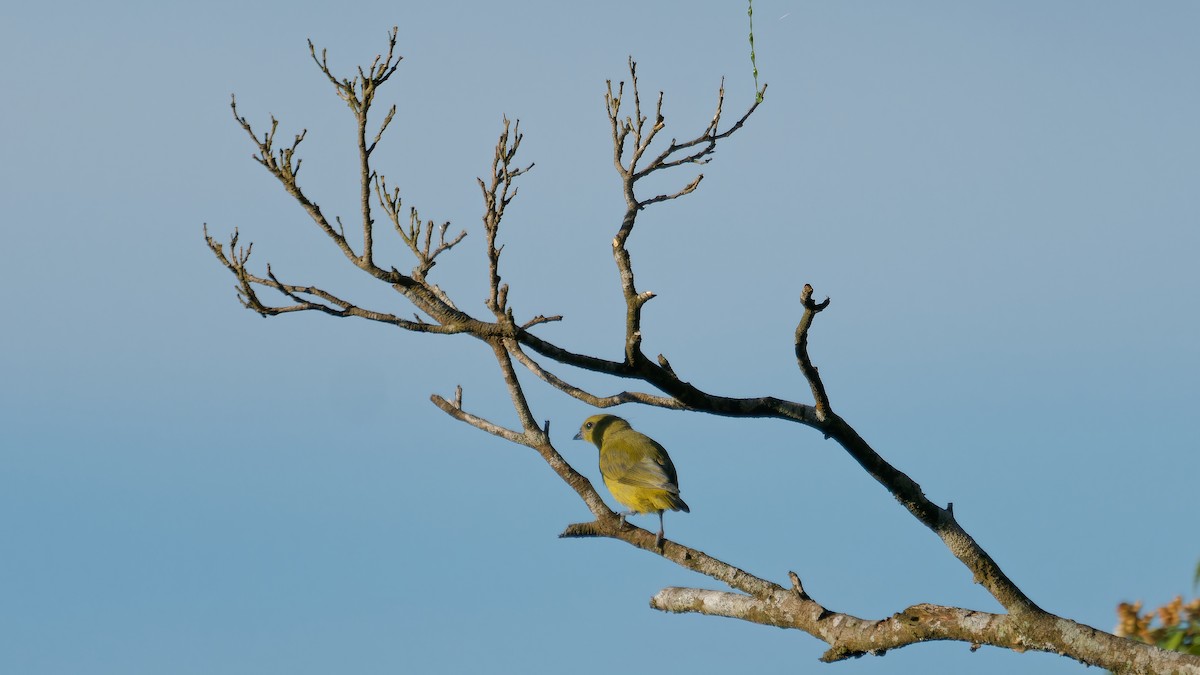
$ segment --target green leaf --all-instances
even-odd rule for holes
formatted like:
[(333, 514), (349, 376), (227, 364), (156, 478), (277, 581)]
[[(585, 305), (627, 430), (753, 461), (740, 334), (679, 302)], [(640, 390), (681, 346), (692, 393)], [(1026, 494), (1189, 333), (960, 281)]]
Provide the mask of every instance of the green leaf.
[(1161, 640), (1159, 646), (1170, 651), (1183, 651), (1179, 648), (1183, 643), (1185, 636), (1185, 631), (1181, 629), (1175, 629), (1163, 640)]

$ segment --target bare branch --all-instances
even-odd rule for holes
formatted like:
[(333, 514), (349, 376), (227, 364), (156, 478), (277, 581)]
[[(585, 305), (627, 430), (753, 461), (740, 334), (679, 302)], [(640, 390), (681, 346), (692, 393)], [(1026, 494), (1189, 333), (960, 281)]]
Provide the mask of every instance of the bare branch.
[(640, 209), (655, 203), (674, 199), (691, 193), (697, 188), (705, 176), (702, 174), (698, 174), (695, 179), (677, 192), (670, 194), (660, 194), (652, 198), (638, 202), (638, 208)]
[(795, 352), (799, 366), (813, 393), (818, 419), (824, 420), (830, 409), (828, 399), (824, 385), (820, 378), (818, 370), (813, 364), (808, 353), (808, 334), (812, 321), (816, 314), (827, 307), (830, 302), (829, 298), (820, 303), (815, 303), (812, 299), (813, 287), (806, 283), (800, 296), (804, 311), (795, 333)]
[(526, 330), (536, 325), (552, 322), (557, 322), (563, 319), (562, 315), (556, 315), (548, 317), (539, 314), (520, 326), (521, 330)]
[(461, 408), (461, 386), (456, 393), (456, 401), (452, 403), (436, 394), (431, 395), (431, 401), (439, 408), (454, 418), (484, 431), (518, 445), (528, 445), (524, 434), (501, 426), (467, 412)]
[(579, 400), (599, 408), (605, 408), (627, 403), (637, 403), (670, 409), (684, 410), (688, 407), (674, 398), (657, 396), (640, 392), (625, 391), (606, 397), (599, 397), (568, 383), (544, 368), (524, 352), (517, 341), (511, 340), (505, 343), (512, 355), (533, 374), (548, 384)]
[(614, 153), (613, 157), (615, 168), (623, 177), (628, 173), (623, 162), (625, 143), (628, 134), (632, 129), (620, 122), (619, 117), (624, 91), (624, 81), (618, 83), (618, 93), (614, 96), (612, 90), (612, 81), (606, 81), (607, 91), (605, 95), (605, 102), (606, 112), (609, 119), (613, 139)]
[(919, 484), (884, 460), (849, 424), (831, 410), (823, 382), (808, 353), (808, 333), (815, 315), (826, 308), (830, 302), (829, 298), (819, 303), (812, 300), (812, 285), (805, 284), (801, 296), (804, 312), (796, 330), (795, 351), (800, 368), (809, 383), (815, 399), (814, 409), (819, 424), (815, 426), (829, 438), (833, 438), (874, 478), (879, 482), (920, 521), (940, 537), (949, 549), (973, 574), (975, 582), (985, 587), (992, 596), (1013, 615), (1046, 614), (1012, 582), (985, 550), (960, 527), (951, 509), (943, 509), (926, 497)]
[[(242, 248), (238, 247), (239, 233), (235, 230), (229, 244), (229, 255), (225, 251), (224, 246), (209, 235), (205, 224), (204, 237), (210, 249), (221, 263), (234, 274), (238, 281), (238, 297), (242, 305), (266, 317), (300, 311), (319, 311), (336, 317), (355, 317), (385, 323), (416, 332), (447, 334), (470, 332), (470, 325), (463, 323), (433, 324), (402, 319), (392, 314), (365, 309), (318, 287), (287, 284), (279, 281), (268, 264), (266, 277), (261, 277), (250, 272), (247, 266), (253, 245)], [(269, 288), (279, 292), (297, 304), (277, 307), (266, 304), (258, 296), (254, 286)], [(326, 302), (318, 302), (303, 296), (310, 296)]]
[(392, 105), (374, 138), (367, 150), (368, 155), (372, 154), (382, 137), (387, 128), (393, 119), (397, 110), (396, 106)]
[[(723, 113), (724, 91), (723, 79), (719, 89), (716, 110), (713, 117), (705, 131), (691, 140), (679, 143), (673, 139), (670, 145), (666, 148), (643, 169), (639, 173), (639, 177), (661, 169), (667, 169), (689, 163), (704, 164), (711, 160), (710, 155), (715, 151), (717, 141), (726, 138), (740, 129), (762, 101), (761, 97), (757, 97), (755, 101), (739, 119), (725, 131), (719, 131), (719, 122)], [(681, 157), (671, 159), (672, 155), (693, 148), (698, 149)], [(766, 84), (761, 91), (765, 94)]]
[[(389, 35), (386, 57), (377, 55), (368, 69), (358, 68), (356, 78), (339, 78), (333, 75), (328, 65), (326, 51), (322, 50), (319, 60), (312, 39), (308, 41), (311, 57), (318, 68), (334, 86), (339, 97), (348, 104), (355, 116), (357, 125), (357, 145), (359, 152), (359, 206), (361, 215), (363, 246), (361, 256), (351, 256), (357, 266), (378, 276), (384, 272), (374, 264), (374, 236), (370, 197), (373, 174), (368, 160), (397, 111), (393, 104), (371, 142), (367, 142), (368, 115), (378, 87), (388, 80), (395, 71), (403, 57), (395, 54), (398, 31), (394, 26)], [(352, 255), (347, 244), (344, 248), (348, 256)], [(343, 233), (340, 238), (345, 241)]]
[[(296, 149), (305, 137), (306, 131), (296, 135), (293, 144), (289, 147), (276, 152), (273, 145), (278, 122), (273, 116), (271, 120), (271, 130), (263, 135), (261, 139), (256, 135), (248, 121), (238, 114), (235, 98), (231, 97), (231, 108), (235, 119), (246, 132), (258, 148), (258, 153), (254, 158), (283, 185), (284, 189), (300, 204), (312, 219), (339, 248), (347, 258), (360, 267), (364, 267), (359, 257), (353, 250), (344, 236), (332, 227), (318, 205), (307, 197), (296, 181), (296, 173), (299, 168), (299, 161), (294, 161)], [(390, 283), (404, 283), (403, 279), (389, 280)]]
[[(823, 428), (811, 406), (770, 396), (747, 398), (726, 397), (704, 391), (682, 380), (669, 368), (643, 360), (633, 365), (624, 362), (612, 361), (570, 351), (522, 330), (517, 330), (515, 338), (520, 344), (554, 361), (583, 369), (624, 378), (642, 380), (660, 389), (684, 408), (730, 417), (769, 417), (794, 421), (819, 429)], [(641, 394), (631, 393), (636, 398), (618, 402), (647, 402), (651, 405), (660, 405), (652, 399), (641, 400)], [(586, 392), (580, 392), (588, 402), (596, 401), (603, 404), (614, 397), (588, 399)]]
[(549, 440), (549, 421), (543, 426), (536, 425), (506, 348), (501, 339), (486, 340), (492, 348), (514, 407), (522, 424), (522, 432), (508, 429), (466, 412), (462, 408), (461, 387), (457, 387), (454, 404), (436, 395), (430, 398), (438, 407), (453, 417), (494, 435), (535, 450), (558, 476), (573, 489), (597, 518), (616, 518), (587, 478), (578, 472), (558, 453)]
[(322, 49), (320, 58), (318, 59), (313, 41), (310, 38), (307, 42), (310, 50), (310, 54), (315, 64), (336, 88), (340, 88), (343, 83), (338, 80), (332, 73), (329, 68), (327, 62), (327, 54), (325, 49)]
[[(659, 132), (666, 127), (663, 111), (663, 92), (658, 93), (654, 124), (646, 128), (647, 117), (641, 111), (639, 82), (636, 63), (631, 57), (628, 63), (634, 99), (634, 117), (621, 118), (621, 107), (625, 82), (620, 82), (617, 95), (613, 94), (611, 80), (607, 85), (605, 105), (612, 135), (614, 163), (622, 182), (622, 188), (626, 203), (626, 212), (613, 242), (613, 253), (619, 272), (622, 291), (626, 301), (625, 364), (643, 370), (648, 362), (642, 353), (641, 310), (646, 298), (637, 292), (631, 260), (626, 244), (636, 222), (638, 212), (650, 205), (679, 198), (696, 191), (704, 175), (698, 175), (677, 192), (660, 194), (640, 201), (634, 189), (637, 181), (658, 170), (667, 169), (686, 163), (704, 163), (715, 150), (718, 141), (734, 134), (757, 108), (758, 102), (753, 103), (744, 115), (731, 127), (723, 132), (719, 130), (724, 98), (723, 82), (719, 90), (716, 111), (710, 123), (696, 138), (680, 143), (673, 139), (667, 148), (639, 170), (638, 164)], [(626, 140), (631, 133), (633, 137), (633, 149), (627, 163), (625, 159)], [(690, 154), (673, 158), (678, 152), (691, 150)]]
[(483, 195), (485, 208), (483, 216), (489, 274), (489, 295), (485, 304), (499, 320), (505, 321), (508, 313), (507, 300), (507, 286), (502, 284), (499, 269), (499, 261), (503, 246), (497, 247), (496, 240), (506, 208), (518, 192), (514, 180), (534, 167), (532, 163), (523, 168), (514, 167), (513, 163), (523, 137), (521, 133), (519, 119), (512, 127), (512, 134), (510, 143), (510, 121), (504, 116), (502, 130), (495, 148), (489, 181), (476, 179)]
[[(329, 292), (314, 286), (286, 284), (278, 280), (268, 264), (266, 278), (260, 278), (243, 269), (243, 276), (247, 283), (271, 288), (283, 294), (298, 304), (286, 307), (268, 307), (257, 301), (259, 313), (270, 315), (309, 310), (318, 311), (341, 318), (356, 317), (393, 325), (406, 330), (417, 332), (443, 334), (456, 334), (470, 331), (467, 326), (459, 324), (444, 325), (410, 321), (391, 314), (362, 308)], [(301, 296), (310, 296), (323, 300), (329, 304), (323, 304)]]
[[(375, 175), (374, 188), (377, 200), (384, 212), (392, 223), (395, 231), (413, 254), (417, 261), (411, 273), (412, 278), (421, 283), (428, 283), (426, 278), (429, 272), (436, 264), (439, 255), (453, 248), (467, 236), (467, 230), (463, 230), (451, 240), (447, 240), (446, 236), (450, 223), (447, 221), (436, 227), (432, 220), (423, 222), (416, 208), (410, 206), (407, 226), (401, 224), (400, 208), (403, 203), (398, 188), (388, 188), (386, 177)], [(436, 228), (438, 232), (438, 245), (433, 248), (433, 233)], [(445, 298), (446, 303), (453, 306), (449, 299)]]

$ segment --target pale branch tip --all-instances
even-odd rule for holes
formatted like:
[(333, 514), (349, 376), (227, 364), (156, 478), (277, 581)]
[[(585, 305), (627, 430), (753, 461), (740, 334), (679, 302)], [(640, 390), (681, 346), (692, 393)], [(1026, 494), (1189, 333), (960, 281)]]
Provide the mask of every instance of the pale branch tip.
[(792, 585), (792, 589), (797, 597), (803, 600), (810, 599), (803, 587), (801, 580), (795, 571), (789, 571), (788, 574)]
[(806, 283), (803, 288), (800, 296), (801, 302), (805, 309), (816, 313), (826, 308), (830, 302), (829, 296), (823, 301), (819, 303), (814, 302), (812, 298), (814, 290), (812, 286)]
[(669, 374), (673, 378), (678, 378), (674, 370), (668, 360), (662, 353), (657, 356), (657, 361), (661, 368)]

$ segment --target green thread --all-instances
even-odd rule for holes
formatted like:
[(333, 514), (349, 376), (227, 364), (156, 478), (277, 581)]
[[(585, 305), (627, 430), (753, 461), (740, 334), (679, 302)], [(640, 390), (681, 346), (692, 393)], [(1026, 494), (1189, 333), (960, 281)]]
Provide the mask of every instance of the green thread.
[(749, 33), (750, 53), (750, 58), (752, 66), (752, 72), (754, 80), (754, 85), (756, 93), (756, 102), (761, 103), (763, 99), (763, 94), (758, 83), (758, 71), (756, 63), (756, 55), (754, 45), (753, 14), (753, 0), (748, 0)]

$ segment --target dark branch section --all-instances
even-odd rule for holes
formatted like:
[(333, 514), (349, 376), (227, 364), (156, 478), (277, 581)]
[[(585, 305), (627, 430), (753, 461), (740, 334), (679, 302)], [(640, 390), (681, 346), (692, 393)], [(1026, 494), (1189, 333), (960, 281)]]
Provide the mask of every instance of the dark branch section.
[[(704, 175), (697, 172), (673, 191), (643, 195), (638, 183), (647, 176), (711, 162), (719, 144), (741, 130), (763, 100), (765, 84), (743, 115), (726, 125), (724, 81), (718, 89), (712, 120), (692, 137), (662, 141), (659, 134), (667, 127), (662, 91), (656, 95), (652, 113), (643, 112), (637, 63), (628, 59), (629, 82), (608, 83), (604, 102), (613, 144), (613, 161), (625, 203), (612, 244), (620, 291), (625, 302), (625, 329), (617, 360), (580, 353), (533, 334), (536, 327), (563, 319), (559, 312), (541, 312), (518, 324), (501, 271), (501, 223), (518, 190), (517, 180), (534, 167), (516, 164), (522, 137), (519, 123), (504, 119), (488, 173), (478, 181), (483, 200), (482, 228), (488, 284), (484, 307), (492, 317), (484, 321), (469, 314), (428, 278), (441, 255), (451, 252), (467, 235), (467, 229), (449, 237), (450, 223), (423, 219), (414, 206), (404, 210), (401, 193), (373, 168), (372, 157), (398, 110), (392, 105), (376, 128), (368, 119), (378, 91), (396, 72), (402, 57), (396, 53), (397, 29), (389, 32), (386, 51), (348, 78), (335, 75), (325, 54), (309, 42), (310, 57), (351, 111), (356, 123), (361, 239), (348, 240), (340, 218), (329, 219), (297, 181), (302, 161), (296, 152), (308, 133), (302, 130), (283, 146), (276, 142), (279, 121), (271, 117), (268, 132), (257, 133), (231, 98), (232, 115), (256, 148), (253, 157), (300, 206), (309, 219), (356, 268), (393, 289), (413, 305), (414, 319), (364, 307), (314, 284), (283, 281), (268, 264), (262, 273), (250, 268), (252, 244), (241, 245), (237, 229), (224, 244), (204, 230), (204, 240), (221, 265), (234, 276), (238, 302), (263, 317), (306, 311), (366, 319), (417, 333), (468, 334), (488, 346), (510, 395), (517, 425), (502, 425), (466, 411), (460, 386), (450, 400), (434, 394), (432, 402), (452, 418), (537, 453), (577, 494), (596, 520), (567, 526), (561, 537), (601, 537), (619, 540), (716, 580), (737, 592), (667, 587), (652, 599), (651, 606), (662, 611), (703, 613), (804, 631), (830, 644), (822, 660), (835, 661), (934, 640), (1059, 653), (1083, 663), (1121, 672), (1200, 673), (1200, 659), (1128, 640), (1044, 612), (1025, 595), (956, 520), (952, 511), (931, 503), (914, 480), (888, 463), (833, 409), (823, 381), (809, 353), (809, 335), (815, 318), (831, 301), (814, 302), (812, 286), (806, 284), (801, 294), (802, 313), (794, 335), (797, 366), (813, 397), (812, 405), (771, 397), (734, 398), (704, 391), (682, 378), (661, 353), (652, 360), (643, 352), (642, 312), (655, 293), (638, 289), (628, 245), (642, 212), (654, 205), (685, 197), (698, 189)], [(565, 461), (549, 440), (549, 420), (539, 427), (515, 368), (519, 365), (548, 386), (599, 408), (630, 403), (734, 417), (768, 417), (798, 422), (834, 440), (923, 524), (935, 533), (1008, 613), (996, 614), (925, 604), (915, 605), (882, 620), (863, 619), (829, 610), (808, 595), (794, 571), (788, 588), (755, 576), (693, 548), (666, 540), (659, 549), (655, 534), (625, 523), (609, 509), (592, 484)], [(646, 384), (658, 393), (625, 390), (605, 395), (590, 392), (550, 370), (548, 361)], [(375, 259), (375, 204), (413, 257), (410, 274)]]

